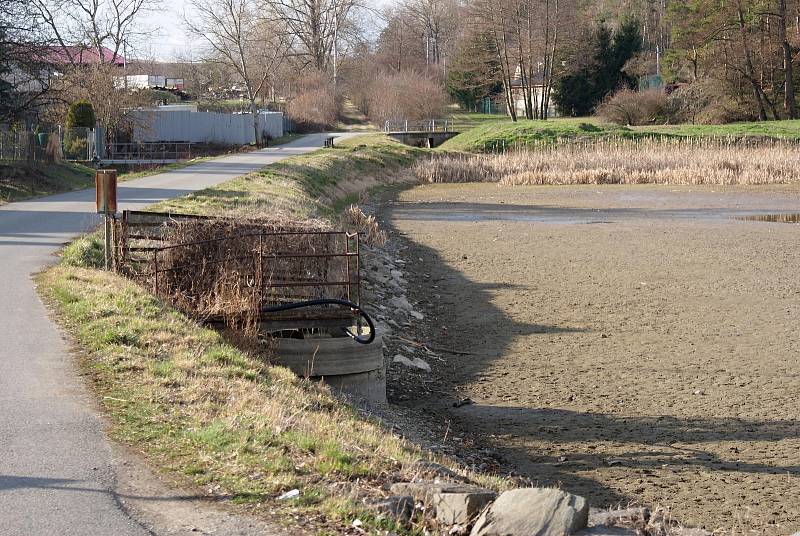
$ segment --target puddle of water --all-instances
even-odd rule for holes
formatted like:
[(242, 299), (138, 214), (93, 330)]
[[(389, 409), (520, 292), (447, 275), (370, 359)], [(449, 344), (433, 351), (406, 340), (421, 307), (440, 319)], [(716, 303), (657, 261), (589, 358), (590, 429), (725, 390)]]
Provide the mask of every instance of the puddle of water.
[(738, 217), (739, 220), (764, 222), (783, 223), (791, 223), (796, 224), (800, 223), (800, 213), (783, 213), (781, 214), (767, 214), (757, 215)]

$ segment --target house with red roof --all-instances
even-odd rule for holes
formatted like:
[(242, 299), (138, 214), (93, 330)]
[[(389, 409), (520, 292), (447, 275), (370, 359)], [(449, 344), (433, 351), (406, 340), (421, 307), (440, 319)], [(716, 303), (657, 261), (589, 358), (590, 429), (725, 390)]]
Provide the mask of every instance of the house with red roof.
[(101, 48), (81, 46), (50, 46), (42, 54), (42, 62), (52, 66), (79, 65), (96, 65), (100, 64), (121, 66), (125, 66), (125, 58), (120, 54), (116, 54), (111, 50), (106, 47), (99, 47)]

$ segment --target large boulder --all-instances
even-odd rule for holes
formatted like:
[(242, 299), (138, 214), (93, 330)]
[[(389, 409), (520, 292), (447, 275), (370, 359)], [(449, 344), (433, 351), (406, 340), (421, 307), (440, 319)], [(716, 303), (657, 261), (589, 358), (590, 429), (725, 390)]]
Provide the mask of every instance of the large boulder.
[(555, 489), (543, 488), (521, 488), (504, 492), (481, 514), (473, 528), (470, 536), (562, 536), (572, 534), (587, 526), (589, 507), (587, 502), (584, 498)]

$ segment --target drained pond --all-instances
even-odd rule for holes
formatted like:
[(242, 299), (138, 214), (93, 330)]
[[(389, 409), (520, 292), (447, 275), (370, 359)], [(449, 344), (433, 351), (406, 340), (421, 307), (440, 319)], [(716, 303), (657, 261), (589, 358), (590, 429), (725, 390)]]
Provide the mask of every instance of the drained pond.
[(800, 257), (798, 227), (738, 219), (773, 214), (795, 214), (800, 206), (799, 186), (611, 186), (499, 187), (494, 184), (423, 185), (404, 192), (386, 210), (385, 217), (407, 246), (406, 255), (420, 265), (410, 276), (413, 298), (427, 308), (424, 322), (408, 328), (416, 339), (466, 351), (433, 363), (433, 373), (420, 375), (424, 388), (413, 391), (390, 390), (390, 400), (430, 411), (434, 420), (452, 425), (451, 441), (474, 441), (501, 452), (504, 470), (512, 470), (542, 485), (555, 485), (588, 498), (593, 506), (627, 505), (631, 501), (670, 507), (678, 520), (712, 530), (783, 534), (800, 523), (800, 503), (796, 499), (800, 478), (800, 286), (797, 274)]

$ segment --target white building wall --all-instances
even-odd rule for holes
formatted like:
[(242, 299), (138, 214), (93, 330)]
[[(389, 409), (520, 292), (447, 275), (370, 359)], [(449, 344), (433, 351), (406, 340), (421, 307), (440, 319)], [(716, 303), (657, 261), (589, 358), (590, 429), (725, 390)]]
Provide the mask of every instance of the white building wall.
[[(213, 143), (235, 145), (243, 145), (256, 142), (251, 114), (230, 114), (211, 112), (199, 112), (187, 110), (156, 110), (139, 110), (131, 112), (134, 122), (133, 140), (141, 142), (174, 141), (201, 143)], [(277, 138), (283, 136), (283, 114), (279, 112), (258, 112), (258, 122), (262, 135)]]

